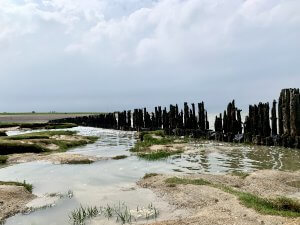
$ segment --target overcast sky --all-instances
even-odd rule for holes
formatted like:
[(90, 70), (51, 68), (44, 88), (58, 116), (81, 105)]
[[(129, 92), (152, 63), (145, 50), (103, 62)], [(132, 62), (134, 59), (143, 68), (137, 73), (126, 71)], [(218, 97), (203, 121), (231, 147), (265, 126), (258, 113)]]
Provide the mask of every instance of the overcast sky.
[(167, 105), (171, 103), (196, 102), (204, 101), (209, 112), (221, 112), (234, 97), (238, 106), (247, 110), (247, 105), (278, 98), (281, 87), (300, 87), (300, 0), (294, 0), (0, 0), (0, 112), (21, 111), (107, 111), (128, 109), (146, 106), (151, 108), (156, 105)]

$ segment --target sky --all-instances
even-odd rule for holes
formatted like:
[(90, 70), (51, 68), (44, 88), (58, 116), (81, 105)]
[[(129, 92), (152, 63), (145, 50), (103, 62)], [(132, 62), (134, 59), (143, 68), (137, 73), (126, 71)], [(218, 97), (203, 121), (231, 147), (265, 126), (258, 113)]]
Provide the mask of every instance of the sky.
[(300, 0), (294, 0), (0, 0), (0, 112), (26, 112), (34, 110), (38, 112), (56, 111), (61, 112), (86, 112), (97, 111), (102, 112), (146, 107), (150, 109), (157, 105), (167, 106), (178, 103), (181, 107), (185, 101), (191, 103), (205, 101), (207, 110), (213, 113), (222, 112), (230, 100), (235, 99), (238, 107), (247, 111), (248, 105), (277, 99), (282, 88), (300, 88)]

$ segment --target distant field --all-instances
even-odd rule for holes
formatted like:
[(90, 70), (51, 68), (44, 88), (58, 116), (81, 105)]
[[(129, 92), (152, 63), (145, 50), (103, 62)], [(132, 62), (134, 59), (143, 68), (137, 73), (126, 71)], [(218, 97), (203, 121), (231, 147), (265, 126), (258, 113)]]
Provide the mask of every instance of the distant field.
[(0, 113), (0, 123), (13, 122), (26, 122), (31, 123), (35, 122), (40, 123), (46, 122), (50, 120), (66, 118), (81, 116), (84, 116), (96, 114), (102, 114), (100, 113), (93, 112), (79, 113), (76, 112), (72, 113)]

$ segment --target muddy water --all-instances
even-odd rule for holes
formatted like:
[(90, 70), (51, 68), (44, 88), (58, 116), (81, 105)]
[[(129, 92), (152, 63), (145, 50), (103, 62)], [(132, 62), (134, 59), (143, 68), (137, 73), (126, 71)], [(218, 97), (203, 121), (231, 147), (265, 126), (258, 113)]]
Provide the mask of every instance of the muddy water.
[[(130, 208), (145, 207), (151, 203), (161, 211), (159, 219), (166, 219), (171, 216), (172, 209), (166, 203), (161, 201), (149, 190), (138, 188), (134, 183), (146, 173), (152, 172), (163, 173), (225, 173), (234, 170), (248, 171), (260, 169), (300, 170), (300, 152), (296, 150), (275, 148), (240, 146), (210, 142), (191, 144), (192, 149), (182, 155), (174, 156), (166, 160), (151, 162), (141, 160), (130, 154), (129, 149), (135, 144), (135, 136), (133, 132), (127, 132), (90, 128), (79, 127), (68, 130), (77, 130), (82, 135), (93, 135), (101, 137), (96, 143), (74, 149), (68, 152), (98, 156), (105, 156), (128, 155), (127, 159), (101, 161), (88, 165), (56, 165), (46, 162), (37, 162), (25, 163), (0, 169), (0, 180), (7, 180), (26, 181), (34, 185), (33, 193), (43, 198), (47, 193), (67, 193), (70, 189), (75, 195), (71, 198), (62, 198), (55, 201), (51, 208), (41, 209), (26, 215), (19, 214), (7, 220), (5, 224), (12, 225), (61, 225), (70, 224), (68, 216), (72, 210), (80, 206), (92, 205), (103, 206), (107, 204), (115, 205), (124, 201)], [(90, 224), (116, 224), (115, 220), (102, 220), (98, 218)], [(9, 135), (18, 134), (15, 132), (10, 132)], [(148, 221), (140, 221), (146, 223)]]

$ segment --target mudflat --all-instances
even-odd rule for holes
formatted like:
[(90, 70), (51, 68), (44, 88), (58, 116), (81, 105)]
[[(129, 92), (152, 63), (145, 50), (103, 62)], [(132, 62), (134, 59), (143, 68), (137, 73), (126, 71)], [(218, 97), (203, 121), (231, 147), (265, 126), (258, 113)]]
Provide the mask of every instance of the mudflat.
[(48, 120), (53, 120), (67, 118), (72, 118), (82, 116), (86, 116), (91, 115), (96, 113), (26, 113), (22, 114), (14, 113), (9, 114), (3, 113), (5, 114), (0, 114), (0, 122), (14, 122), (18, 123), (22, 122), (35, 123), (42, 123), (50, 121)]

